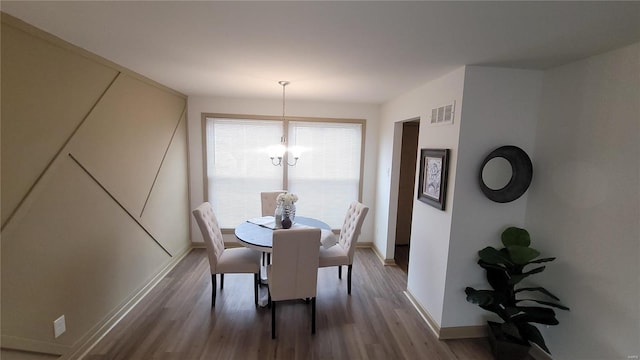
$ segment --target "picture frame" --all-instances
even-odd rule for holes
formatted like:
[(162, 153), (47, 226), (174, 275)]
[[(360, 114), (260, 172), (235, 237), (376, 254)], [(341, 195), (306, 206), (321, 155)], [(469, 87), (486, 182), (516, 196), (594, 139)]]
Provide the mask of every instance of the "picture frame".
[(448, 175), (449, 149), (421, 149), (420, 158), (420, 164), (419, 183), (417, 199), (438, 209), (444, 210), (446, 203), (446, 195)]

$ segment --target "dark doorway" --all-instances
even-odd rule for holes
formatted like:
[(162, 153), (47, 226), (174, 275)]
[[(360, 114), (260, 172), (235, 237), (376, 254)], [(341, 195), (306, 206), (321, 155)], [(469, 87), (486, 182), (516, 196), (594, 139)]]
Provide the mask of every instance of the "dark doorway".
[(397, 265), (406, 272), (408, 271), (412, 215), (414, 194), (416, 165), (418, 150), (419, 120), (414, 120), (402, 123), (402, 138), (398, 197), (395, 242), (395, 252), (394, 259)]

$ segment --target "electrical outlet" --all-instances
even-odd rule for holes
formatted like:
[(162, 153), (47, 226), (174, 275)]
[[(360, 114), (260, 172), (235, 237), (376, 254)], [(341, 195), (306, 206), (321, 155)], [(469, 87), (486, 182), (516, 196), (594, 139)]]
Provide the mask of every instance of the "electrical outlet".
[(53, 324), (54, 330), (54, 337), (57, 338), (65, 332), (66, 330), (65, 316), (63, 315), (58, 318), (59, 319), (54, 320)]

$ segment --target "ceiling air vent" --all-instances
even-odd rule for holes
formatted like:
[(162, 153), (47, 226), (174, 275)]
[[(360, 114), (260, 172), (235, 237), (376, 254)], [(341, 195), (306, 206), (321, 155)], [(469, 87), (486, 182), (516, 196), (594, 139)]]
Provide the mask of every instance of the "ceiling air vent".
[(455, 101), (452, 101), (451, 103), (437, 107), (432, 109), (430, 124), (436, 125), (453, 124), (455, 105)]

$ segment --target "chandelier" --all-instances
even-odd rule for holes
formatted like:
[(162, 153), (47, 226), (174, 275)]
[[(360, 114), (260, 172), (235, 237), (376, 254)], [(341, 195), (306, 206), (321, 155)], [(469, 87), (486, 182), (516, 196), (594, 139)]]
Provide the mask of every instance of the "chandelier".
[[(295, 166), (300, 156), (296, 153), (291, 152), (291, 149), (287, 149), (287, 141), (286, 137), (281, 137), (281, 143), (278, 145), (271, 148), (270, 153), (270, 157), (271, 161), (274, 166), (281, 166), (283, 162), (290, 166)], [(282, 120), (284, 124), (285, 118), (285, 87), (290, 83), (287, 81), (280, 81), (278, 82), (282, 87)], [(292, 153), (294, 159), (293, 163), (289, 163), (287, 154), (288, 152)]]

